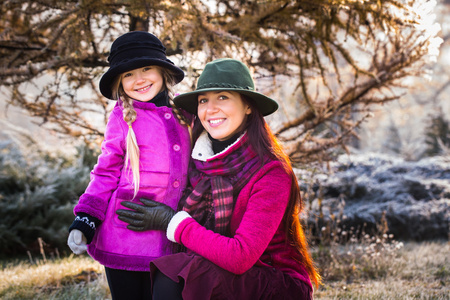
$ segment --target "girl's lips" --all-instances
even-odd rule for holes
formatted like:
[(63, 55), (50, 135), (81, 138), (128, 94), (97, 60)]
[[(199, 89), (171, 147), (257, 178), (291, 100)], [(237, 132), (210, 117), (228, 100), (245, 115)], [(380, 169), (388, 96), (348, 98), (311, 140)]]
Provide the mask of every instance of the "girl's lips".
[(136, 89), (136, 92), (140, 92), (140, 93), (148, 91), (152, 86), (153, 85), (148, 85), (148, 86), (138, 89)]

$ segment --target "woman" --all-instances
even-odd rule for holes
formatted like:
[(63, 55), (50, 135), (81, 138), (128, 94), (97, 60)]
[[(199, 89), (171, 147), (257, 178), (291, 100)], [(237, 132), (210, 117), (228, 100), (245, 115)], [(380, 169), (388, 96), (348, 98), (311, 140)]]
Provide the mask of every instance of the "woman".
[(180, 203), (182, 211), (176, 213), (170, 208), (157, 202), (145, 201), (146, 206), (130, 203), (123, 203), (129, 210), (118, 210), (119, 218), (129, 224), (130, 228), (141, 226), (150, 229), (164, 229), (170, 240), (185, 247), (187, 251), (155, 259), (150, 263), (153, 285), (153, 299), (312, 299), (312, 282), (319, 286), (320, 278), (309, 255), (307, 243), (298, 217), (302, 207), (298, 184), (288, 158), (271, 132), (263, 117), (274, 112), (279, 107), (274, 100), (254, 91), (254, 84), (248, 68), (239, 61), (231, 59), (219, 59), (207, 64), (198, 81), (196, 90), (173, 98), (176, 105), (196, 115), (193, 132), (194, 146), (189, 173), (189, 187)]

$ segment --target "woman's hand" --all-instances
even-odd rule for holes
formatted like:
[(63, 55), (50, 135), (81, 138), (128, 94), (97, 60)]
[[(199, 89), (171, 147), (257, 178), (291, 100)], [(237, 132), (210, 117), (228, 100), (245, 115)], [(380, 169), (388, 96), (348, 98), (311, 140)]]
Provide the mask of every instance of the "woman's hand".
[(169, 223), (175, 213), (173, 209), (166, 205), (149, 199), (141, 198), (140, 200), (144, 205), (126, 201), (121, 202), (122, 205), (131, 210), (120, 209), (116, 211), (120, 220), (129, 224), (127, 228), (135, 231), (158, 230), (166, 230)]

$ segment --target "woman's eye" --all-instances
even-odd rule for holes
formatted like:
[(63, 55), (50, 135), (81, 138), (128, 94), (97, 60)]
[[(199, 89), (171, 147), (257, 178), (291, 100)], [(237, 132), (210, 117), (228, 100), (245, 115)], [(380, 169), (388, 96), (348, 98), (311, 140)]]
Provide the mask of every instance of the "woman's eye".
[(124, 77), (128, 77), (132, 76), (132, 73), (126, 73), (122, 76)]
[(199, 99), (198, 102), (199, 104), (203, 104), (207, 102), (207, 99), (203, 98)]
[(228, 98), (224, 95), (220, 95), (219, 98), (219, 100), (225, 100)]
[(149, 70), (152, 68), (150, 67), (144, 67), (143, 70), (144, 72)]

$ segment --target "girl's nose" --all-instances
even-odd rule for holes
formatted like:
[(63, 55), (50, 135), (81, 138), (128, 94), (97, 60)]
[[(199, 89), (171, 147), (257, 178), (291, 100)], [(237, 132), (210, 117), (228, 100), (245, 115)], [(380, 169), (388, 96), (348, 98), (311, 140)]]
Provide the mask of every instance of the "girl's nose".
[(138, 72), (136, 75), (136, 82), (138, 83), (140, 83), (146, 80), (144, 78), (142, 74), (143, 73)]

